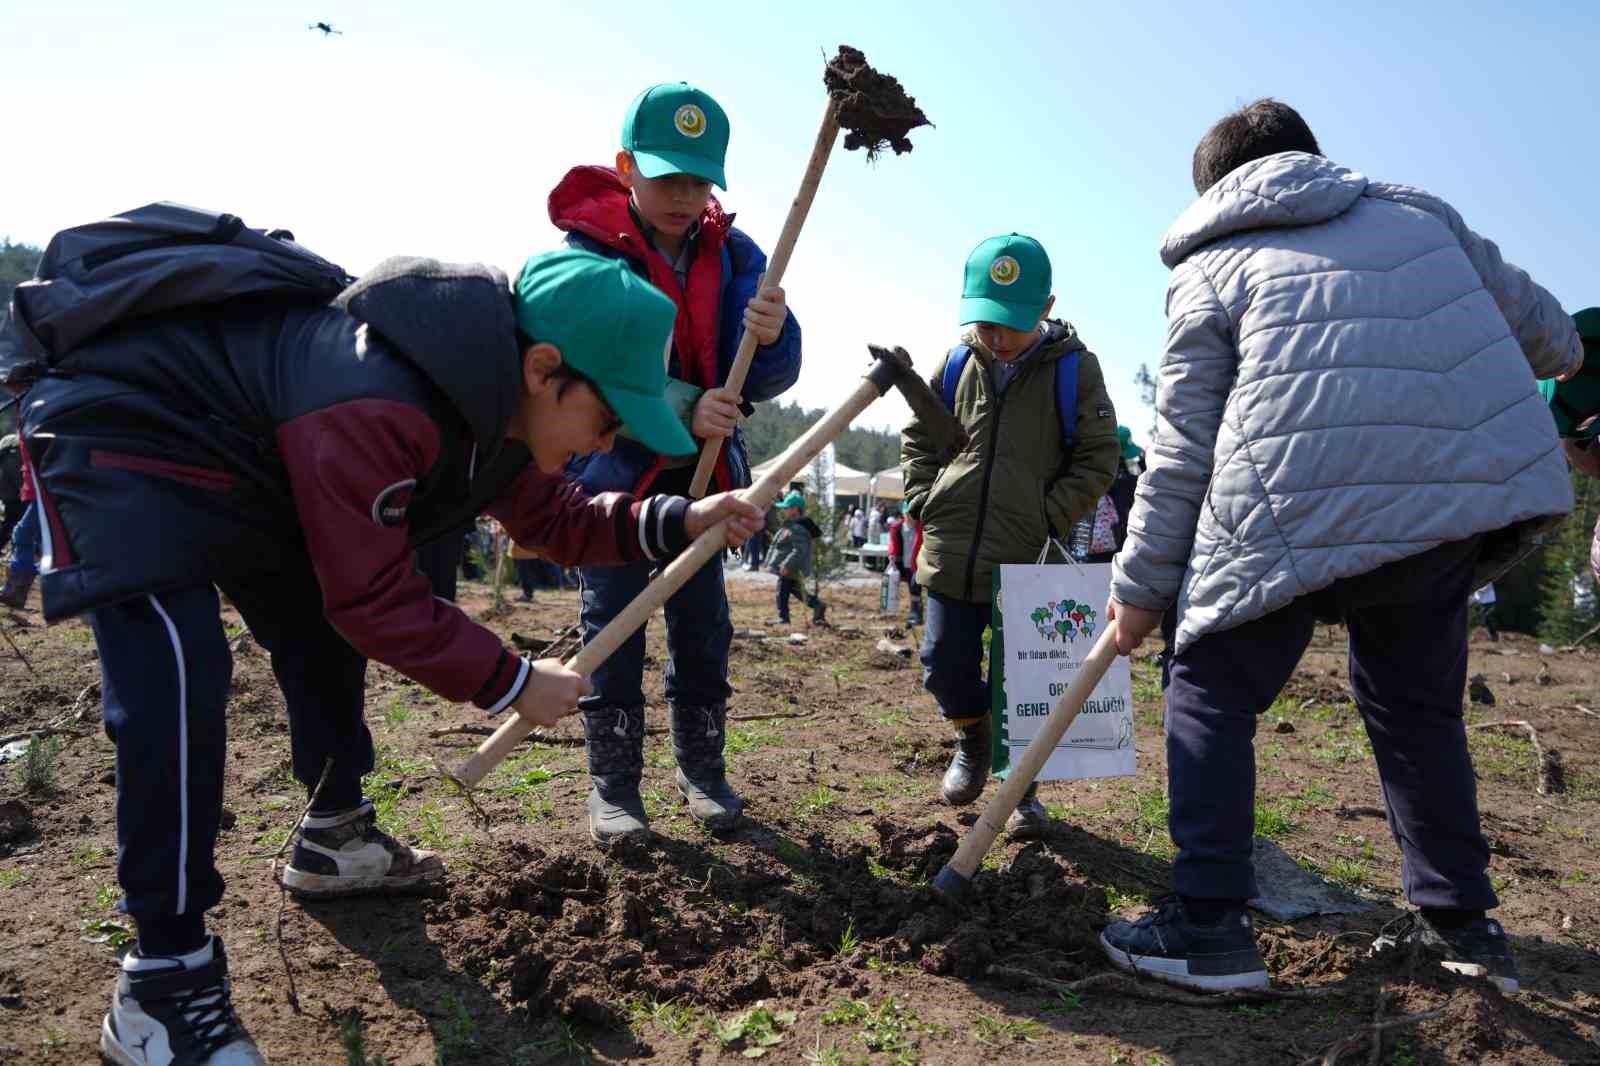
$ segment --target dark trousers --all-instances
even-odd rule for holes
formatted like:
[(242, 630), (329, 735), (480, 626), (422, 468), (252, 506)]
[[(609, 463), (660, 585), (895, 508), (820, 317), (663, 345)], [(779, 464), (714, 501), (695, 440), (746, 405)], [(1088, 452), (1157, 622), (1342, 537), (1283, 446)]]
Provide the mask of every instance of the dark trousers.
[(779, 576), (777, 587), (776, 602), (778, 617), (781, 621), (786, 623), (790, 620), (789, 601), (791, 596), (798, 598), (804, 603), (815, 609), (819, 599), (806, 591), (803, 579)]
[(920, 603), (922, 589), (912, 572), (902, 567), (898, 571), (900, 581), (908, 585), (910, 602), (913, 606)]
[(1475, 539), (1446, 545), (1341, 582), (1250, 623), (1202, 637), (1171, 658), (1166, 694), (1170, 831), (1178, 850), (1173, 885), (1180, 894), (1205, 899), (1246, 899), (1258, 893), (1251, 863), (1255, 788), (1253, 740), (1258, 715), (1272, 704), (1308, 646), (1317, 620), (1336, 610), (1349, 627), (1349, 680), (1377, 762), (1389, 824), (1402, 853), (1402, 881), (1407, 897), (1417, 906), (1477, 910), (1498, 905), (1486, 873), (1488, 850), (1480, 829), (1475, 782), (1461, 711), (1467, 664), (1468, 595), (1479, 544)]
[(525, 599), (532, 599), (544, 568), (542, 560), (530, 559), (514, 559), (514, 565), (517, 582)]
[[(728, 656), (733, 636), (724, 582), (722, 557), (714, 556), (665, 602), (668, 662), (665, 679), (665, 695), (671, 705), (706, 706), (725, 703), (732, 690), (727, 681)], [(615, 567), (586, 567), (581, 569), (581, 619), (586, 644), (647, 586), (654, 563), (641, 562)], [(593, 694), (580, 702), (585, 709), (640, 706), (646, 701), (642, 690), (646, 639), (642, 626), (592, 674)]]
[(920, 656), (924, 687), (936, 700), (945, 719), (969, 719), (990, 714), (990, 689), (983, 671), (983, 633), (991, 624), (992, 607), (990, 603), (971, 603), (942, 595), (929, 589), (928, 611)]
[(433, 593), (437, 597), (454, 602), (457, 594), (457, 578), (465, 547), (465, 536), (460, 534), (452, 534), (416, 548), (417, 569), (429, 580)]
[[(225, 707), (231, 678), (231, 657), (214, 586), (202, 584), (133, 599), (93, 611), (90, 617), (101, 661), (105, 728), (117, 749), (118, 878), (124, 892), (121, 907), (140, 924), (141, 944), (172, 941), (162, 929), (200, 929), (201, 914), (220, 900), (224, 884), (213, 859), (222, 806), (226, 737)], [(309, 791), (316, 785), (328, 756), (334, 761), (316, 807), (325, 812), (348, 809), (361, 801), (361, 778), (373, 768), (372, 740), (362, 717), (366, 660), (333, 631), (323, 616), (320, 590), (308, 565), (304, 572), (229, 583), (224, 587), (258, 643), (268, 651), (288, 709), (293, 774)]]

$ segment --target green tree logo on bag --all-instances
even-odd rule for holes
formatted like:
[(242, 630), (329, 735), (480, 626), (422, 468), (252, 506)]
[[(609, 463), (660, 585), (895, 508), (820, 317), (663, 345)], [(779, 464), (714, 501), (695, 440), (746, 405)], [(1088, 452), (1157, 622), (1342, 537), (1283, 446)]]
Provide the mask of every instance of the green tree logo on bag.
[(1056, 600), (1032, 611), (1029, 616), (1042, 638), (1052, 642), (1058, 639), (1065, 643), (1074, 643), (1079, 635), (1092, 639), (1096, 628), (1096, 613), (1089, 605), (1070, 599)]

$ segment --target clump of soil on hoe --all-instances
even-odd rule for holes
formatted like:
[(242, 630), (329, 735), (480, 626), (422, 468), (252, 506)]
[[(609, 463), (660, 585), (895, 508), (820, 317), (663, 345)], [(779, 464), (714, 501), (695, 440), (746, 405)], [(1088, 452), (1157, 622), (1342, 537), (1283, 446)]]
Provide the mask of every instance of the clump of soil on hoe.
[(908, 136), (911, 130), (931, 123), (895, 78), (876, 71), (866, 60), (862, 52), (847, 45), (840, 45), (837, 55), (826, 64), (824, 76), (825, 86), (837, 103), (837, 113), (841, 127), (846, 131), (845, 148), (851, 150), (865, 147), (871, 160), (887, 147), (897, 155), (911, 152), (913, 146)]
[(763, 851), (748, 866), (707, 865), (702, 852), (667, 840), (620, 846), (593, 858), (547, 852), (525, 844), (507, 844), (491, 864), (514, 873), (463, 888), (434, 907), (433, 923), (448, 923), (451, 953), (466, 967), (497, 975), (509, 1000), (598, 1024), (619, 1024), (618, 1006), (632, 1000), (694, 1002), (725, 1011), (773, 997), (792, 997), (802, 1004), (825, 1003), (838, 994), (866, 990), (869, 959), (914, 964), (926, 972), (978, 978), (993, 960), (1019, 950), (1073, 957), (1092, 944), (1103, 909), (1103, 891), (1076, 879), (1040, 848), (1027, 849), (1004, 872), (983, 871), (972, 909), (956, 913), (940, 905), (922, 881), (956, 851), (956, 833), (939, 822), (902, 829), (882, 820), (875, 826), (883, 865), (897, 875), (893, 881), (872, 874), (867, 845), (853, 845), (841, 854), (819, 835), (804, 845), (813, 892), (795, 892), (786, 862)]

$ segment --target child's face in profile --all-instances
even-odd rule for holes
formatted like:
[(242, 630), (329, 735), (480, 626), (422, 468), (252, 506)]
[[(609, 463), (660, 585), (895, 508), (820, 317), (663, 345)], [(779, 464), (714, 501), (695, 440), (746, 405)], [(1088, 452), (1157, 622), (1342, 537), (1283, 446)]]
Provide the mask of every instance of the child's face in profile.
[(712, 182), (693, 175), (682, 173), (647, 179), (640, 175), (630, 153), (619, 153), (617, 169), (624, 185), (630, 188), (636, 210), (647, 225), (660, 232), (675, 238), (683, 237), (702, 215), (711, 196)]
[(979, 339), (990, 351), (994, 356), (1004, 362), (1009, 362), (1025, 351), (1038, 336), (1037, 328), (1029, 330), (1018, 330), (996, 323), (981, 322), (976, 324), (975, 329)]

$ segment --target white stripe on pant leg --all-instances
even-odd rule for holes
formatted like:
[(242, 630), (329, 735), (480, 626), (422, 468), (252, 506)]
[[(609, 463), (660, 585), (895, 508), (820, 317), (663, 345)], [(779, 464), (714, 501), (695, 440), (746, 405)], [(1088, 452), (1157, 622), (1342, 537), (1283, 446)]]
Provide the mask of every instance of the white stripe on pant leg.
[(180, 825), (176, 913), (182, 915), (186, 910), (186, 882), (189, 821), (187, 786), (188, 769), (187, 698), (186, 666), (179, 636), (174, 624), (155, 596), (151, 594), (147, 597), (165, 624), (174, 650), (178, 673), (179, 775)]

